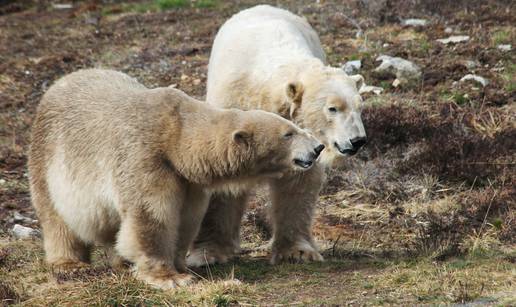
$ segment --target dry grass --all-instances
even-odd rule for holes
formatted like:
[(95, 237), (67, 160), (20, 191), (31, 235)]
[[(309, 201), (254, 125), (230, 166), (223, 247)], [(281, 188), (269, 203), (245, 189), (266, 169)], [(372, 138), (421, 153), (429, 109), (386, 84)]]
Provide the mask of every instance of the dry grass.
[[(194, 285), (173, 291), (162, 291), (151, 288), (134, 279), (128, 271), (112, 271), (106, 267), (101, 252), (96, 252), (93, 268), (64, 277), (49, 271), (41, 259), (42, 253), (39, 242), (3, 242), (0, 250), (7, 254), (0, 271), (3, 289), (8, 285), (11, 292), (9, 297), (23, 306), (112, 305), (124, 306), (147, 305), (163, 305), (167, 306), (190, 305), (268, 304), (272, 301), (279, 303), (328, 304), (347, 302), (382, 304), (451, 303), (457, 302), (514, 300), (514, 279), (516, 275), (512, 262), (515, 256), (514, 251), (497, 250), (495, 258), (476, 253), (444, 262), (435, 262), (428, 258), (403, 258), (393, 259), (377, 256), (355, 246), (353, 254), (343, 246), (339, 248), (341, 257), (330, 259), (325, 263), (305, 265), (284, 264), (276, 267), (269, 266), (266, 261), (247, 257), (233, 264), (211, 267), (209, 276), (206, 269), (197, 270), (200, 281)], [(342, 284), (346, 284), (346, 291), (341, 291)], [(352, 257), (358, 255), (358, 251), (364, 252), (358, 257)]]

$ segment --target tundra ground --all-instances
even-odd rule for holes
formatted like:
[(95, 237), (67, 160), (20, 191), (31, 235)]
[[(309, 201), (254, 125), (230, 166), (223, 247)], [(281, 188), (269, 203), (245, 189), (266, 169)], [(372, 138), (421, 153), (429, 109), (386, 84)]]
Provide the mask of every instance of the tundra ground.
[[(213, 38), (220, 25), (234, 13), (256, 3), (207, 0), (187, 1), (158, 0), (154, 1), (78, 1), (69, 9), (53, 6), (51, 1), (7, 1), (0, 5), (0, 300), (2, 304), (39, 305), (68, 305), (307, 304), (393, 305), (473, 303), (492, 305), (516, 305), (516, 61), (516, 6), (510, 1), (405, 1), (291, 1), (271, 2), (306, 17), (320, 35), (330, 64), (338, 67), (349, 60), (362, 59), (361, 73), (368, 84), (384, 88), (383, 94), (366, 96), (363, 117), (370, 142), (363, 151), (331, 172), (318, 204), (314, 231), (326, 259), (325, 263), (267, 265), (267, 251), (261, 249), (271, 237), (266, 215), (268, 201), (261, 191), (253, 198), (244, 219), (243, 240), (244, 252), (239, 260), (196, 270), (200, 283), (172, 292), (155, 290), (135, 280), (128, 271), (115, 271), (107, 265), (105, 251), (96, 250), (92, 267), (72, 273), (53, 272), (44, 264), (41, 240), (16, 241), (10, 232), (15, 222), (38, 229), (37, 222), (13, 220), (14, 212), (37, 219), (31, 206), (27, 179), (26, 158), (31, 122), (41, 95), (58, 77), (81, 68), (92, 67), (114, 68), (130, 74), (149, 87), (175, 85), (190, 95), (203, 99), (205, 92), (207, 62)], [(392, 86), (393, 77), (375, 75), (376, 57), (381, 54), (403, 57), (421, 66), (423, 76), (419, 83), (398, 87)], [(470, 41), (446, 46), (436, 40), (451, 35), (470, 35)], [(488, 86), (458, 81), (470, 72), (490, 80)], [(414, 28), (400, 25), (404, 18), (424, 18), (430, 22), (427, 26)], [(505, 51), (497, 47), (511, 43), (513, 50)]]

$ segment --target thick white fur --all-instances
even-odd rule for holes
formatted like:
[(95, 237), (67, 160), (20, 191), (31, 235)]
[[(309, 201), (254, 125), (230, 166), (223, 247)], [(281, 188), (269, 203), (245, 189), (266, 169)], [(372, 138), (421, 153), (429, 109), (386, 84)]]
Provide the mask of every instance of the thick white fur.
[[(336, 141), (342, 147), (349, 148), (351, 139), (358, 137), (365, 137), (366, 133), (361, 119), (361, 98), (357, 89), (363, 82), (361, 75), (347, 76), (341, 69), (327, 66), (324, 52), (317, 34), (306, 20), (287, 11), (266, 5), (261, 5), (240, 12), (232, 17), (221, 27), (215, 39), (209, 62), (207, 93), (207, 102), (222, 107), (234, 107), (246, 110), (261, 109), (279, 114), (292, 120), (303, 128), (310, 130), (327, 145), (322, 157), (323, 161), (331, 164), (334, 158), (342, 156), (333, 145)], [(301, 106), (302, 113), (295, 118), (289, 118), (293, 103), (286, 94), (286, 86), (292, 82), (300, 82), (304, 91)], [(327, 116), (316, 118), (325, 112), (325, 107), (331, 104), (327, 99), (334, 97), (345, 105), (350, 111), (334, 116), (330, 124)]]
[[(207, 103), (226, 108), (237, 108), (245, 110), (260, 109), (276, 113), (292, 121), (301, 127), (312, 132), (326, 147), (321, 158), (325, 165), (331, 165), (336, 157), (343, 157), (348, 154), (339, 152), (338, 148), (345, 149), (352, 148), (350, 140), (358, 137), (365, 138), (365, 131), (360, 116), (362, 102), (357, 89), (364, 80), (361, 76), (348, 76), (341, 69), (327, 66), (323, 49), (316, 33), (306, 20), (285, 10), (265, 5), (260, 5), (242, 11), (233, 16), (221, 27), (214, 41), (208, 69)], [(270, 185), (272, 208), (270, 213), (274, 231), (272, 246), (272, 263), (284, 260), (322, 260), (311, 234), (314, 205), (325, 176), (322, 164), (301, 176), (293, 175), (276, 180)], [(247, 191), (253, 187), (244, 185), (239, 195), (221, 193), (212, 198), (195, 246), (188, 260), (192, 266), (215, 262), (225, 262), (239, 250), (239, 224), (244, 211)], [(336, 107), (339, 111), (329, 114), (332, 107)]]

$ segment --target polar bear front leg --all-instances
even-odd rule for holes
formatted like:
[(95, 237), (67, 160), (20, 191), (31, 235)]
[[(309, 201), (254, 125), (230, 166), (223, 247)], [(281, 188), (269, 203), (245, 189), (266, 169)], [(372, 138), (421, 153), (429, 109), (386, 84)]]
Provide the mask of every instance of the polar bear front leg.
[(224, 263), (230, 260), (240, 249), (240, 231), (241, 221), (246, 207), (248, 196), (247, 191), (240, 191), (240, 195), (234, 195), (220, 192), (211, 196), (208, 209), (202, 222), (202, 225), (194, 245), (187, 258), (187, 266), (198, 267), (209, 264), (218, 263)]
[(272, 254), (271, 263), (276, 264), (282, 261), (298, 262), (323, 261), (323, 258), (319, 252), (312, 236), (312, 225), (315, 205), (325, 177), (324, 169), (322, 165), (318, 164), (308, 171), (303, 173), (295, 173), (290, 176), (286, 176), (280, 179), (273, 180), (270, 184), (272, 206), (270, 214), (273, 225)]
[(182, 203), (178, 202), (163, 202), (147, 199), (141, 203), (129, 205), (123, 214), (116, 247), (118, 254), (135, 264), (135, 277), (155, 287), (163, 289), (170, 289), (189, 284), (195, 279), (190, 274), (179, 274), (174, 265), (174, 259), (178, 237), (179, 220), (181, 211)]
[(184, 206), (181, 211), (181, 218), (179, 230), (179, 237), (177, 245), (177, 249), (175, 259), (175, 267), (180, 272), (187, 272), (186, 262), (186, 258), (188, 250), (192, 245), (194, 240), (198, 233), (204, 216), (208, 207), (210, 194), (203, 189), (192, 185), (188, 189)]

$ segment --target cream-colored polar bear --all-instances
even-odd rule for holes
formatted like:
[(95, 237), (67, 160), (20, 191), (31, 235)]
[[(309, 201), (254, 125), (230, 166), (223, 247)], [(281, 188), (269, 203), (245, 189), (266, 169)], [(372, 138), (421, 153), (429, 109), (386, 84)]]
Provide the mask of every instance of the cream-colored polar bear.
[(308, 170), (324, 147), (313, 137), (290, 122), (274, 114), (262, 111), (248, 111), (219, 109), (191, 98), (179, 91), (171, 88), (148, 89), (127, 75), (115, 71), (92, 69), (76, 72), (64, 77), (55, 83), (42, 98), (34, 124), (29, 159), (30, 182), (32, 201), (42, 224), (47, 262), (58, 267), (72, 267), (89, 260), (91, 245), (114, 245), (118, 255), (135, 264), (138, 278), (161, 288), (169, 288), (188, 283), (192, 277), (184, 273), (186, 253), (197, 233), (208, 204), (210, 192), (220, 189), (230, 189), (232, 185), (247, 184), (261, 180), (273, 180), (284, 173)]
[[(306, 20), (285, 10), (265, 5), (260, 5), (240, 12), (232, 17), (224, 24), (216, 35), (209, 62), (208, 74), (207, 103), (227, 108), (233, 107), (247, 110), (260, 109), (276, 113), (309, 130), (327, 146), (321, 159), (329, 164), (335, 158), (354, 154), (366, 141), (366, 135), (361, 119), (361, 98), (357, 90), (363, 80), (362, 76), (348, 76), (341, 69), (326, 66), (324, 53), (317, 35)], [(272, 262), (275, 263), (283, 259), (304, 260), (322, 260), (311, 235), (313, 209), (324, 179), (323, 165), (319, 165), (308, 172), (278, 179), (270, 185), (272, 205), (271, 217), (273, 225)], [(191, 265), (201, 265), (207, 262), (225, 262), (239, 250), (239, 227), (248, 192), (244, 190), (237, 194), (218, 194), (213, 197), (195, 246), (188, 260)]]

